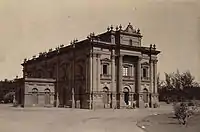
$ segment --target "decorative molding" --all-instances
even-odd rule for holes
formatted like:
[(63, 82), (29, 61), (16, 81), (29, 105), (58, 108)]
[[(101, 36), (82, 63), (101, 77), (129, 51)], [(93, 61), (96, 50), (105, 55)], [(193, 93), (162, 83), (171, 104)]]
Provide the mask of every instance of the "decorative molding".
[(111, 60), (107, 58), (104, 58), (100, 60), (102, 63), (105, 62), (111, 62)]

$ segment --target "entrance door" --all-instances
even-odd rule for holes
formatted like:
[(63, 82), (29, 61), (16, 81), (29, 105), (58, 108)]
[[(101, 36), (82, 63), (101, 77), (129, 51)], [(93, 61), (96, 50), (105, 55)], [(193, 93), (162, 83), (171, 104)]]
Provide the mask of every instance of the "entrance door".
[(104, 108), (108, 106), (107, 105), (109, 104), (109, 92), (107, 87), (104, 87), (103, 90), (103, 100)]
[(145, 88), (143, 91), (143, 99), (144, 103), (148, 103), (148, 90)]
[(126, 86), (124, 89), (124, 101), (126, 105), (129, 105), (129, 90)]

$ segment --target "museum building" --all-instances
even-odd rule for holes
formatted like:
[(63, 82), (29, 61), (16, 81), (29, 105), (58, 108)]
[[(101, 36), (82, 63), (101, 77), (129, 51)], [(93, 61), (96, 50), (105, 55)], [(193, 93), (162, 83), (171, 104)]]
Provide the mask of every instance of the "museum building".
[(18, 87), (16, 90), (16, 99), (19, 105), (24, 106), (47, 106), (77, 108), (93, 109), (100, 108), (118, 108), (137, 107), (141, 108), (146, 107), (155, 107), (159, 105), (157, 85), (157, 65), (158, 61), (157, 56), (160, 52), (156, 48), (155, 44), (151, 44), (147, 47), (142, 46), (141, 42), (142, 36), (139, 29), (134, 28), (130, 23), (124, 30), (121, 25), (114, 29), (113, 26), (107, 28), (107, 31), (101, 34), (96, 35), (92, 32), (86, 39), (81, 41), (75, 40), (67, 46), (61, 45), (54, 50), (51, 49), (47, 52), (39, 53), (39, 56), (34, 56), (29, 60), (24, 58), (23, 67), (23, 78), (17, 79)]

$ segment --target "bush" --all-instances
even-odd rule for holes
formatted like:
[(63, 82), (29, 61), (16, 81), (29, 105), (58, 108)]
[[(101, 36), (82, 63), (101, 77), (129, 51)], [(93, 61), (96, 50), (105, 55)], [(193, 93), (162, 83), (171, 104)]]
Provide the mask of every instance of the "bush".
[(191, 117), (194, 113), (193, 109), (189, 109), (188, 104), (184, 103), (176, 103), (178, 104), (174, 104), (174, 113), (180, 124), (186, 125), (189, 117)]

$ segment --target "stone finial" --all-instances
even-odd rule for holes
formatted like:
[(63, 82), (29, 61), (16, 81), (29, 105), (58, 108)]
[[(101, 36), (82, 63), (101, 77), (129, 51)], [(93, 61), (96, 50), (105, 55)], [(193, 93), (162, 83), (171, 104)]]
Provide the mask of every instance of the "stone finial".
[(150, 48), (152, 48), (152, 44), (150, 44)]
[(107, 31), (110, 31), (110, 27), (109, 28), (108, 26)]
[(59, 45), (57, 48), (56, 46), (56, 51), (59, 52), (59, 48), (60, 50)]
[(110, 29), (111, 27), (111, 32), (113, 29), (113, 25), (111, 25)]
[(52, 52), (54, 50), (51, 48), (50, 47), (49, 52)]
[(75, 42), (76, 43), (75, 39), (72, 41), (74, 45)]
[(94, 31), (92, 34), (93, 38), (95, 35)]
[(88, 34), (87, 39), (90, 39), (90, 35), (89, 36)]
[(73, 43), (77, 43), (78, 41), (78, 39), (74, 39), (73, 42)]
[(139, 35), (140, 33), (140, 29), (138, 27), (137, 32)]
[(27, 61), (26, 57), (24, 60), (24, 63), (28, 62)]
[(122, 30), (122, 25), (120, 23), (119, 30)]
[(153, 45), (153, 49), (155, 50), (156, 49), (156, 45), (154, 43)]
[(44, 53), (43, 51), (43, 55), (46, 56), (47, 54), (46, 50)]
[(41, 52), (40, 51), (39, 56), (42, 56), (44, 54)]
[(119, 28), (117, 27), (119, 26), (116, 26), (116, 30), (117, 32)]
[(59, 46), (62, 48), (65, 46), (62, 44)]

